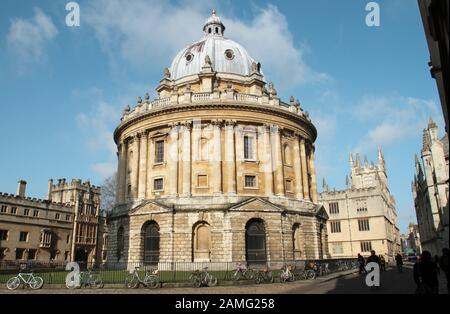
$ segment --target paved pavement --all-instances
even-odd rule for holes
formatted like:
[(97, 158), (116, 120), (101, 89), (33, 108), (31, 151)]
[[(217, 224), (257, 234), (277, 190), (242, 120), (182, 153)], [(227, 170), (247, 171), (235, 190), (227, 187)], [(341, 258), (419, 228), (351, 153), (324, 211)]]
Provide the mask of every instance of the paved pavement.
[[(141, 288), (139, 289), (101, 289), (97, 290), (85, 289), (80, 289), (73, 291), (65, 289), (45, 289), (34, 291), (27, 289), (20, 289), (16, 291), (0, 290), (0, 293), (37, 293), (66, 294), (133, 294), (354, 294), (412, 294), (415, 290), (415, 285), (412, 276), (412, 270), (411, 266), (406, 266), (403, 273), (399, 274), (395, 268), (390, 268), (381, 274), (381, 287), (371, 287), (365, 286), (365, 276), (357, 274), (353, 271), (321, 277), (311, 281), (297, 281), (289, 283), (280, 283), (257, 285), (235, 286), (222, 286), (207, 288), (172, 288), (150, 289)], [(440, 279), (440, 292), (447, 294), (445, 275), (441, 274)]]

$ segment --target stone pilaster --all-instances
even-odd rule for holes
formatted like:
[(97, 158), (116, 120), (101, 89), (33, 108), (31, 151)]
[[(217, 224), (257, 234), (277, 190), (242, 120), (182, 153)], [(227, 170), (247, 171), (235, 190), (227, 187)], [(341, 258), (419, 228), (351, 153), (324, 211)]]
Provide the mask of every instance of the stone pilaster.
[(235, 151), (236, 147), (235, 138), (235, 129), (236, 121), (232, 120), (227, 120), (225, 128), (225, 138), (224, 149), (225, 153), (224, 172), (224, 191), (229, 194), (236, 194), (236, 156)]
[(222, 159), (221, 138), (221, 134), (222, 120), (216, 120), (212, 121), (213, 133), (213, 157), (211, 161), (212, 162), (213, 174), (214, 174), (211, 179), (212, 185), (212, 189), (213, 193), (217, 195), (222, 193)]
[(139, 169), (139, 138), (136, 133), (133, 137), (132, 146), (132, 153), (131, 168), (130, 177), (131, 185), (131, 189), (132, 199), (136, 199), (138, 195), (138, 191)]
[(260, 153), (261, 153), (260, 160), (263, 164), (262, 166), (262, 170), (264, 174), (264, 178), (265, 182), (264, 184), (265, 188), (265, 196), (272, 196), (274, 193), (273, 184), (274, 186), (273, 178), (273, 174), (272, 155), (272, 151), (270, 133), (270, 125), (265, 124), (261, 127), (260, 138), (261, 136), (264, 144), (261, 146)]
[(271, 125), (271, 137), (272, 155), (273, 161), (272, 159), (273, 168), (275, 171), (274, 175), (275, 181), (274, 188), (275, 186), (275, 194), (278, 196), (284, 196), (284, 186), (283, 163), (282, 155), (281, 134), (281, 129), (275, 125)]
[(296, 133), (295, 137), (294, 146), (293, 148), (294, 152), (294, 158), (293, 163), (295, 179), (295, 194), (297, 199), (302, 199), (304, 198), (303, 191), (302, 172), (301, 174), (302, 169), (301, 165), (300, 148), (299, 136)]
[(305, 143), (305, 139), (301, 138), (300, 143), (300, 151), (301, 165), (301, 169), (303, 188), (303, 194), (305, 199), (310, 199), (309, 192), (309, 188), (307, 162), (306, 150)]
[(177, 197), (179, 192), (178, 191), (178, 180), (179, 172), (178, 174), (179, 151), (179, 131), (180, 127), (178, 123), (168, 125), (171, 127), (170, 133), (168, 139), (168, 150), (167, 163), (170, 175), (167, 179), (169, 188), (169, 195), (172, 197)]
[(191, 180), (192, 182), (191, 173), (191, 166), (192, 168), (191, 159), (191, 135), (192, 123), (188, 121), (182, 123), (182, 137), (181, 146), (182, 144), (181, 150), (182, 158), (181, 162), (182, 168), (182, 192), (183, 196), (187, 197), (191, 197)]
[(310, 145), (309, 154), (309, 159), (308, 157), (309, 163), (309, 168), (311, 179), (311, 187), (310, 185), (311, 193), (311, 198), (314, 203), (317, 203), (317, 187), (315, 167), (314, 155), (314, 151), (315, 149), (313, 144)]
[(138, 198), (141, 199), (145, 199), (146, 197), (147, 183), (147, 175), (146, 177), (147, 171), (148, 149), (148, 133), (143, 131), (140, 135), (140, 141), (139, 146), (140, 144), (139, 155), (139, 166), (138, 189)]
[(127, 172), (127, 140), (125, 139), (119, 144), (118, 149), (118, 161), (117, 184), (117, 201), (118, 203), (122, 203), (126, 201), (126, 178)]

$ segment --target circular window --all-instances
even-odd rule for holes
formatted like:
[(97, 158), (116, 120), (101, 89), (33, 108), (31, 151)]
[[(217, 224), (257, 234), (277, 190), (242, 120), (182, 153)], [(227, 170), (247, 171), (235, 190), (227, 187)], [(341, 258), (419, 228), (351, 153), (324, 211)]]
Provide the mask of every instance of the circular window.
[(189, 53), (185, 55), (186, 60), (188, 63), (192, 61), (194, 57), (194, 56), (193, 54), (189, 52)]
[(231, 49), (227, 49), (225, 52), (225, 55), (228, 60), (230, 60), (234, 59), (234, 53)]

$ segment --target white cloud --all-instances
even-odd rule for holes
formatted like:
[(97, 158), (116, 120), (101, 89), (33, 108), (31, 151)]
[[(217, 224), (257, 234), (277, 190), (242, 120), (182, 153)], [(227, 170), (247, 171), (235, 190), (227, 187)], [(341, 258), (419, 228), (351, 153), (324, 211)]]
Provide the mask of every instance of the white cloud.
[(100, 150), (105, 149), (112, 153), (116, 153), (116, 146), (113, 140), (112, 136), (115, 125), (117, 125), (118, 118), (121, 114), (115, 108), (100, 100), (97, 105), (88, 113), (79, 113), (77, 117), (77, 124), (78, 126), (86, 136), (86, 141), (89, 147), (94, 150)]
[(18, 64), (22, 67), (31, 62), (44, 62), (46, 59), (46, 46), (58, 33), (58, 31), (53, 23), (52, 19), (39, 8), (34, 8), (34, 16), (30, 19), (26, 19), (16, 18), (12, 19), (9, 31), (7, 35), (7, 40), (8, 48)]
[(110, 177), (114, 174), (117, 169), (117, 165), (114, 163), (104, 162), (106, 163), (98, 163), (91, 165), (92, 170), (103, 179), (109, 178)]
[(354, 151), (372, 150), (379, 146), (386, 146), (411, 138), (419, 138), (421, 130), (425, 127), (430, 116), (434, 119), (440, 121), (440, 116), (435, 102), (431, 100), (400, 96), (382, 97), (378, 97), (368, 96), (363, 99), (360, 104), (355, 107), (353, 113), (354, 117), (360, 121), (369, 124), (375, 125), (368, 130), (363, 138)]
[[(119, 0), (91, 2), (91, 6), (85, 9), (85, 21), (94, 28), (96, 37), (114, 65), (118, 64), (117, 60), (122, 59), (135, 68), (143, 70), (162, 71), (164, 67), (170, 66), (172, 59), (180, 49), (202, 37), (202, 26), (209, 13), (210, 9), (215, 6), (216, 2), (204, 1), (190, 1), (174, 6), (165, 1), (146, 1), (138, 0), (126, 3)], [(307, 82), (323, 80), (327, 78), (326, 74), (315, 72), (305, 62), (303, 55), (305, 48), (295, 44), (286, 19), (275, 6), (269, 5), (262, 8), (258, 8), (253, 18), (247, 22), (219, 13), (227, 28), (226, 35), (240, 43), (248, 49), (250, 54), (261, 63), (268, 80), (273, 81), (279, 86), (286, 88)]]

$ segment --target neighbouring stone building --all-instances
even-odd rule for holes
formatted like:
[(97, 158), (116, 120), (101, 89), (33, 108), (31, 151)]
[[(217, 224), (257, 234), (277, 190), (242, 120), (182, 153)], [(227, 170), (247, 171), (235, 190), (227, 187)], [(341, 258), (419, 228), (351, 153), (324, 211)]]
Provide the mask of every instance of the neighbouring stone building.
[(346, 177), (346, 190), (330, 191), (324, 179), (323, 190), (319, 195), (319, 202), (323, 204), (329, 216), (328, 225), (328, 240), (330, 253), (333, 258), (348, 257), (354, 257), (359, 253), (368, 256), (371, 250), (375, 250), (377, 254), (383, 254), (387, 260), (392, 260), (397, 253), (401, 251), (401, 244), (394, 198), (389, 191), (385, 162), (381, 149), (378, 149), (378, 164), (370, 163), (365, 157), (363, 165), (358, 153), (356, 156), (356, 165), (352, 153), (349, 160), (351, 172), (350, 177)]
[(106, 218), (100, 213), (100, 188), (94, 186), (89, 183), (78, 180), (73, 180), (69, 183), (64, 179), (59, 179), (56, 185), (49, 179), (47, 199), (38, 199), (25, 196), (26, 188), (26, 180), (19, 181), (16, 194), (0, 193), (0, 260), (9, 261), (16, 260), (21, 261), (62, 262), (66, 261), (91, 262), (101, 263), (106, 262), (107, 232)]
[(243, 261), (254, 264), (286, 260), (328, 257), (326, 213), (317, 201), (314, 147), (317, 132), (308, 114), (292, 96), (288, 104), (280, 100), (272, 83), (267, 85), (259, 63), (253, 60), (242, 46), (224, 36), (225, 27), (214, 11), (203, 27), (204, 37), (178, 53), (157, 88), (158, 98), (152, 102), (147, 94), (138, 100), (134, 108), (127, 107), (113, 136), (118, 148), (117, 205), (108, 220), (109, 234), (108, 261), (117, 262), (155, 264), (174, 261), (191, 262), (220, 262)]
[(405, 234), (401, 235), (402, 249), (403, 254), (406, 255), (413, 253), (417, 255), (420, 255), (422, 251), (420, 237), (419, 228), (417, 224), (410, 223), (408, 226), (408, 232)]
[(449, 145), (447, 132), (442, 138), (438, 138), (438, 128), (435, 122), (430, 119), (427, 127), (423, 131), (423, 141), (421, 154), (422, 164), (416, 155), (415, 162), (416, 172), (412, 186), (412, 190), (417, 219), (421, 238), (422, 249), (429, 251), (434, 255), (441, 254), (442, 248), (449, 247), (449, 206), (448, 202), (449, 196)]

